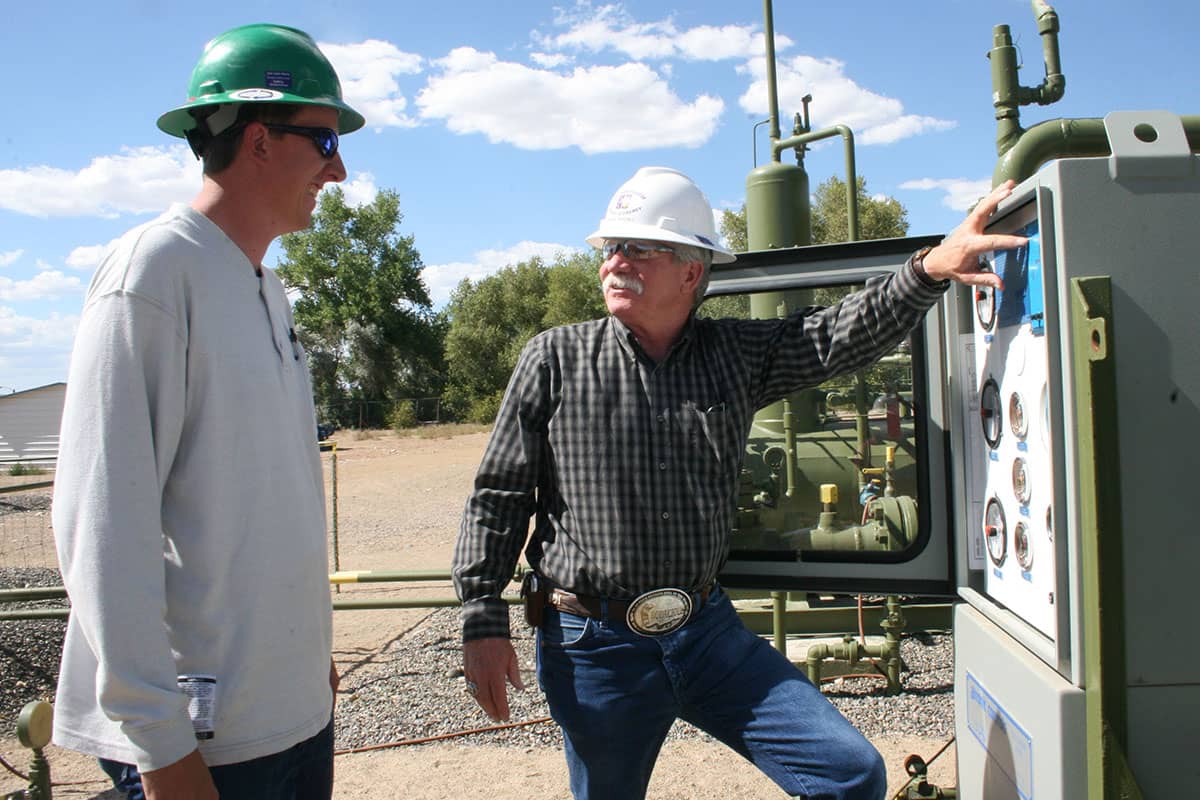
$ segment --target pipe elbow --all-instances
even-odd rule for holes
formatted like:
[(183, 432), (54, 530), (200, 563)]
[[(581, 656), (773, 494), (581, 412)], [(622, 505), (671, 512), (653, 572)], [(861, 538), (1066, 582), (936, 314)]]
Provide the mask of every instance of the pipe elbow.
[(1060, 73), (1048, 74), (1039, 94), (1038, 104), (1043, 105), (1048, 105), (1058, 101), (1064, 96), (1066, 84), (1065, 76)]
[(1039, 25), (1039, 32), (1045, 32), (1049, 29), (1042, 26), (1053, 25), (1053, 30), (1058, 31), (1058, 17), (1056, 12), (1052, 6), (1044, 0), (1031, 0), (1031, 7), (1034, 15)]

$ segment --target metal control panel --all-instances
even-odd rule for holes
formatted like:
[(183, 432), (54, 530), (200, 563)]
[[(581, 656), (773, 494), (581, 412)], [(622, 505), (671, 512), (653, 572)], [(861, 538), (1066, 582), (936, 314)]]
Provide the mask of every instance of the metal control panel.
[(1015, 188), (988, 225), (987, 232), (1025, 234), (1029, 246), (995, 254), (985, 265), (1003, 278), (1003, 291), (955, 290), (947, 333), (954, 415), (950, 444), (959, 550), (959, 594), (967, 603), (956, 615), (956, 723), (961, 798), (1072, 798), (1093, 796), (1115, 780), (1098, 754), (1106, 747), (1124, 750), (1127, 771), (1146, 797), (1184, 796), (1200, 779), (1200, 766), (1193, 757), (1200, 730), (1194, 709), (1200, 706), (1200, 647), (1179, 610), (1191, 604), (1200, 538), (1191, 533), (1187, 501), (1200, 468), (1200, 349), (1193, 344), (1200, 330), (1200, 282), (1196, 267), (1200, 244), (1200, 157), (1193, 154), (1180, 118), (1167, 112), (1114, 112), (1103, 120), (1111, 156), (1052, 160)]
[(1036, 202), (1030, 202), (1008, 215), (997, 228), (1028, 237), (1028, 246), (989, 255), (984, 268), (1001, 275), (1004, 288), (978, 287), (973, 290), (972, 331), (964, 348), (964, 371), (971, 379), (963, 396), (966, 443), (964, 455), (968, 477), (971, 524), (966, 528), (973, 568), (985, 570), (985, 594), (1052, 639), (1057, 635), (1057, 607), (1053, 462), (1056, 456), (1052, 425), (1044, 260)]

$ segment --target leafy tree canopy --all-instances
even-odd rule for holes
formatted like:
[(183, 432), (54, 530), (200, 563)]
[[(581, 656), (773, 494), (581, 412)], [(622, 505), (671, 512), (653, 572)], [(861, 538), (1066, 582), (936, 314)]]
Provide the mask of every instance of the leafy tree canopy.
[(602, 317), (607, 313), (598, 284), (599, 253), (590, 252), (559, 256), (551, 265), (538, 256), (508, 267), (475, 283), (464, 279), (454, 291), (446, 311), (448, 322), (445, 339), (447, 374), (446, 405), (449, 411), (472, 421), (491, 422), (522, 348), (532, 336), (551, 327)]
[(397, 233), (402, 218), (397, 192), (381, 190), (371, 203), (358, 207), (348, 206), (340, 187), (333, 187), (323, 194), (309, 229), (282, 237), (283, 256), (276, 270), (290, 292), (297, 294), (294, 306), (297, 331), (309, 355), (317, 405), (328, 408), (327, 416), (336, 418), (338, 406), (348, 400), (384, 401), (439, 393), (441, 386), (440, 343), (443, 323), (432, 313), (430, 298), (420, 271), (424, 268), (412, 237)]

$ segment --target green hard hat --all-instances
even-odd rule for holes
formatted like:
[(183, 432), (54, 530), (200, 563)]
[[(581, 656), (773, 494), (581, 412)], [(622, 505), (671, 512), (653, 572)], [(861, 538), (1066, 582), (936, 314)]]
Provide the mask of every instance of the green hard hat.
[[(160, 116), (157, 122), (159, 128), (170, 135), (186, 138), (201, 120), (222, 106), (234, 106), (246, 103), (284, 103), (330, 107), (339, 110), (338, 133), (347, 134), (364, 126), (365, 119), (343, 101), (340, 82), (332, 66), (308, 34), (290, 27), (268, 24), (251, 24), (229, 30), (209, 42), (191, 76), (186, 103)], [(219, 126), (223, 129), (234, 120), (230, 114)], [(217, 134), (221, 130), (211, 130), (204, 133)]]

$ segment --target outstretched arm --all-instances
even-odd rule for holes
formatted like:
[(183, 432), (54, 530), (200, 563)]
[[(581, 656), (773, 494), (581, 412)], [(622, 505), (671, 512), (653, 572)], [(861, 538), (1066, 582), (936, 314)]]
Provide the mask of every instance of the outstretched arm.
[(1010, 195), (1014, 185), (1014, 181), (1007, 181), (996, 188), (970, 212), (964, 222), (938, 245), (925, 255), (922, 265), (927, 276), (933, 281), (950, 280), (969, 285), (986, 285), (1002, 289), (1002, 280), (998, 274), (980, 269), (979, 257), (987, 252), (1012, 249), (1026, 244), (1027, 239), (1021, 236), (1006, 234), (984, 234), (984, 228), (1001, 201)]

